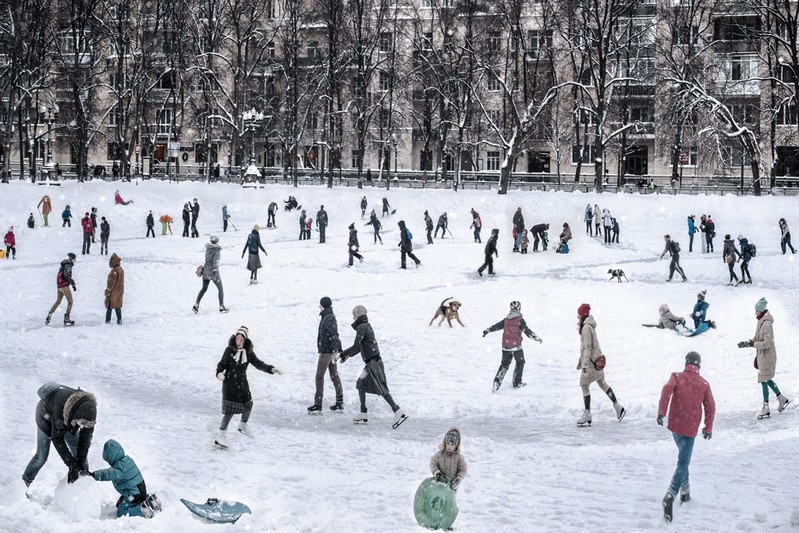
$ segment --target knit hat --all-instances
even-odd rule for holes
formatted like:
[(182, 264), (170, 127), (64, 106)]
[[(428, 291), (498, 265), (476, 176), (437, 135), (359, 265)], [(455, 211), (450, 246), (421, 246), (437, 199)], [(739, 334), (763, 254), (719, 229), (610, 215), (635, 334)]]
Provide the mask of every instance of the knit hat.
[(589, 304), (585, 303), (583, 303), (583, 304), (579, 306), (577, 313), (579, 317), (584, 318), (588, 316), (590, 312), (591, 308)]
[(254, 224), (253, 230), (257, 232), (260, 230), (260, 227), (257, 223), (255, 226)]
[(87, 217), (91, 214), (89, 212), (85, 212), (85, 216)]
[(731, 239), (731, 235), (730, 234), (726, 234), (725, 236), (725, 240), (727, 240)]
[(755, 307), (756, 312), (760, 313), (761, 312), (766, 311), (768, 306), (768, 303), (765, 297), (759, 299), (756, 304)]
[(210, 238), (210, 242), (214, 244), (218, 243), (219, 241), (219, 237), (215, 235), (211, 235)]
[(248, 336), (249, 332), (248, 327), (244, 326), (240, 326), (236, 332), (235, 335), (241, 335), (246, 339), (248, 339)]
[(510, 304), (510, 310), (513, 311), (520, 311), (521, 305), (522, 304), (518, 301), (512, 301)]
[(68, 253), (67, 255), (70, 260), (74, 260), (76, 259), (76, 255), (73, 253)]
[(355, 227), (354, 223), (351, 223), (348, 228), (350, 230), (354, 230), (355, 228)]
[(327, 296), (320, 298), (320, 305), (325, 309), (332, 307), (332, 299)]
[(356, 305), (353, 309), (353, 315), (356, 319), (362, 316), (366, 316), (367, 314), (367, 310), (364, 306), (360, 305)]
[(697, 294), (697, 298), (703, 300), (705, 299), (706, 293), (707, 292), (706, 290), (702, 290)]
[(494, 228), (493, 230), (492, 228), (492, 235), (498, 235), (499, 231), (499, 229), (498, 228)]
[(701, 365), (701, 357), (699, 353), (695, 351), (692, 351), (686, 354), (685, 359), (686, 365), (688, 364), (695, 365), (698, 369)]

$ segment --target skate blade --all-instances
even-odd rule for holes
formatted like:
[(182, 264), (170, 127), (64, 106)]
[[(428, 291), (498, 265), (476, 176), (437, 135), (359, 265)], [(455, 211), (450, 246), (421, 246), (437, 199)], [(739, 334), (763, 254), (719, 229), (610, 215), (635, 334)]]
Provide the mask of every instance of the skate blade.
[(216, 441), (215, 440), (214, 445), (216, 449), (227, 450), (228, 448), (228, 446), (222, 445)]
[(318, 416), (322, 415), (323, 412), (321, 411), (308, 411), (308, 415), (311, 416)]
[(368, 424), (368, 420), (353, 420), (353, 423), (357, 425), (366, 425)]
[(408, 419), (408, 417), (407, 415), (403, 415), (400, 419), (400, 420), (395, 423), (392, 424), (392, 428), (395, 429), (396, 429)]
[(765, 419), (770, 418), (770, 414), (766, 414), (768, 415), (758, 415), (757, 419), (760, 420), (761, 420)]
[(622, 421), (626, 415), (626, 409), (623, 408), (621, 412), (618, 416), (618, 421)]
[(783, 412), (791, 403), (792, 402), (788, 401), (780, 408), (778, 408), (778, 412)]
[(590, 427), (591, 425), (591, 421), (587, 421), (589, 422), (578, 422), (577, 425), (579, 427)]

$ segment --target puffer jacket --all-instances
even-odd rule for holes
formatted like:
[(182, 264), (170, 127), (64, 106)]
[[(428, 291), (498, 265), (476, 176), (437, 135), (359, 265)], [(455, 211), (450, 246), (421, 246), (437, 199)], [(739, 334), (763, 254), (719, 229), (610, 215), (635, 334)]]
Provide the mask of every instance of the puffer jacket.
[(59, 270), (57, 276), (57, 288), (62, 288), (71, 285), (74, 287), (74, 281), (72, 275), (73, 262), (69, 259), (61, 261)]
[(4, 244), (9, 247), (14, 247), (16, 242), (15, 240), (15, 236), (14, 232), (10, 231), (9, 231), (5, 234), (4, 239)]
[(202, 277), (205, 280), (219, 280), (219, 265), (221, 257), (221, 245), (217, 243), (209, 243), (206, 244), (205, 258)]
[(109, 266), (111, 270), (108, 275), (107, 282), (107, 286), (105, 290), (105, 303), (107, 309), (121, 309), (123, 305), (124, 287), (124, 271), (121, 266), (121, 258), (116, 254), (112, 254), (109, 261)]
[(379, 350), (372, 327), (369, 323), (366, 315), (358, 317), (353, 323), (352, 327), (356, 332), (356, 336), (352, 346), (342, 351), (341, 355), (342, 361), (354, 355), (360, 353), (364, 362), (365, 363), (372, 359), (380, 356)]
[(581, 346), (580, 361), (580, 369), (584, 371), (581, 375), (581, 383), (587, 380), (590, 382), (604, 378), (604, 370), (597, 370), (593, 363), (602, 353), (596, 333), (596, 323), (594, 317), (590, 315), (584, 321), (582, 330), (580, 333)]
[(498, 237), (492, 234), (492, 235), (488, 240), (484, 249), (485, 256), (490, 257), (488, 256), (495, 255), (498, 257), (497, 243)]
[(722, 257), (726, 263), (728, 261), (727, 256), (732, 256), (733, 258), (732, 262), (735, 262), (736, 258), (741, 256), (740, 252), (737, 249), (733, 240), (731, 239), (725, 239), (724, 241)]
[(756, 351), (756, 358), (758, 366), (758, 382), (764, 382), (774, 378), (776, 369), (777, 357), (773, 329), (773, 316), (767, 311), (758, 321), (753, 340)]
[(235, 334), (230, 339), (221, 359), (217, 365), (216, 371), (217, 377), (221, 372), (224, 377), (222, 391), (223, 400), (243, 404), (248, 403), (252, 398), (246, 373), (250, 362), (257, 369), (270, 374), (274, 374), (274, 367), (261, 361), (253, 351), (253, 345), (250, 339), (245, 339), (243, 350), (238, 349), (235, 342)]
[(572, 239), (572, 233), (569, 227), (567, 225), (563, 230), (559, 236), (560, 241), (564, 243), (566, 243), (570, 240)]
[(685, 319), (683, 317), (679, 317), (673, 314), (667, 306), (659, 308), (660, 317), (658, 327), (666, 329), (674, 330), (677, 325), (685, 322)]
[(110, 439), (104, 444), (102, 457), (111, 467), (95, 471), (91, 474), (96, 481), (111, 481), (114, 487), (123, 498), (130, 503), (140, 503), (146, 500), (147, 494), (146, 487), (142, 474), (133, 459), (126, 455), (121, 445), (116, 440)]
[(706, 321), (706, 316), (709, 305), (704, 299), (699, 299), (695, 305), (692, 312), (692, 315), (694, 322), (696, 328), (699, 324)]
[(440, 472), (451, 480), (453, 489), (457, 488), (466, 476), (468, 471), (468, 466), (464, 457), (461, 453), (462, 435), (457, 427), (452, 427), (446, 433), (455, 432), (458, 434), (458, 444), (452, 453), (447, 453), (445, 444), (442, 440), (435, 454), (431, 457), (429, 465), (432, 474)]
[(740, 251), (742, 259), (746, 262), (748, 262), (752, 259), (751, 250), (747, 239), (744, 238), (739, 241), (740, 247)]
[(357, 232), (357, 230), (353, 229), (349, 231), (349, 235), (348, 244), (350, 251), (357, 252), (359, 248), (359, 242)]
[[(86, 462), (93, 435), (94, 427), (83, 428), (78, 432), (78, 426), (72, 423), (79, 419), (96, 420), (96, 399), (94, 395), (85, 391), (64, 386), (54, 382), (49, 382), (39, 387), (38, 394), (40, 400), (37, 405), (35, 416), (37, 426), (44, 434), (48, 436), (65, 464), (70, 466), (77, 461), (77, 465), (82, 465)], [(66, 444), (64, 437), (67, 432), (78, 433), (78, 443), (75, 458), (71, 453)]]
[(83, 234), (89, 234), (93, 233), (94, 229), (94, 227), (89, 216), (85, 216), (81, 219), (82, 231), (83, 229)]
[(319, 324), (317, 342), (318, 353), (323, 354), (331, 354), (341, 350), (341, 343), (337, 327), (337, 321), (332, 308), (325, 308), (320, 313), (321, 319)]
[(699, 425), (702, 419), (702, 412), (704, 407), (705, 426), (702, 431), (712, 433), (715, 414), (715, 403), (709, 383), (699, 375), (699, 369), (694, 365), (686, 365), (684, 371), (672, 373), (669, 380), (662, 389), (658, 410), (658, 416), (664, 416), (668, 413), (668, 429), (674, 433), (687, 437), (693, 438), (697, 436)]
[(503, 330), (502, 343), (502, 349), (506, 351), (516, 351), (521, 350), (523, 338), (521, 333), (534, 340), (538, 339), (537, 335), (528, 327), (521, 312), (517, 311), (510, 311), (507, 317), (486, 329), (491, 332)]

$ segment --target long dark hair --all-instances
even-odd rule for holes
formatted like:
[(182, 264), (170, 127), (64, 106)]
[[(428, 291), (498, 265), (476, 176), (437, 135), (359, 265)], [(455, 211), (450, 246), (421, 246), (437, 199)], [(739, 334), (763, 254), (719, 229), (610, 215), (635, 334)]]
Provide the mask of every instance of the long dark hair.
[(588, 317), (589, 316), (584, 316), (586, 317), (580, 317), (579, 325), (579, 329), (578, 330), (581, 335), (585, 321)]

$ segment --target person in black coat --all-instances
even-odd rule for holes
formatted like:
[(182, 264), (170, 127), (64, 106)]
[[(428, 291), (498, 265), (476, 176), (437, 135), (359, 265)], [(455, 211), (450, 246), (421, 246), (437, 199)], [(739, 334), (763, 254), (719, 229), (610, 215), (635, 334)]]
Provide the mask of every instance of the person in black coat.
[(73, 483), (79, 477), (79, 472), (89, 470), (87, 457), (91, 445), (97, 412), (97, 404), (95, 396), (88, 392), (64, 386), (54, 382), (49, 382), (39, 387), (38, 394), (41, 400), (37, 403), (35, 418), (37, 429), (37, 448), (36, 453), (27, 466), (22, 476), (26, 486), (30, 485), (47, 460), (51, 442), (68, 468), (67, 483)]
[(257, 369), (270, 374), (281, 374), (278, 369), (261, 361), (253, 351), (253, 344), (248, 337), (249, 332), (247, 327), (241, 326), (230, 339), (221, 359), (217, 365), (216, 372), (217, 379), (223, 382), (222, 391), (222, 408), (223, 416), (220, 426), (220, 431), (215, 441), (216, 446), (227, 449), (228, 445), (225, 434), (230, 421), (235, 414), (241, 414), (241, 420), (237, 430), (250, 438), (252, 435), (247, 424), (252, 410), (253, 403), (246, 372), (250, 363)]
[(403, 219), (398, 222), (402, 239), (398, 245), (401, 251), (401, 269), (406, 269), (406, 255), (412, 259), (413, 259), (417, 267), (422, 263), (420, 261), (413, 253), (412, 241)]
[(182, 218), (184, 226), (182, 237), (190, 237), (189, 230), (190, 226), (191, 210), (190, 203), (186, 202), (184, 206), (182, 213)]
[(352, 267), (354, 262), (354, 258), (357, 257), (363, 263), (363, 256), (359, 252), (359, 243), (356, 229), (353, 222), (349, 227), (349, 232), (348, 247), (349, 255), (348, 266)]
[(524, 219), (522, 212), (521, 207), (518, 207), (513, 217), (513, 226), (516, 231), (516, 236), (514, 242), (513, 252), (519, 252), (523, 232), (525, 224)]
[(488, 267), (488, 274), (492, 276), (495, 274), (493, 270), (493, 260), (494, 256), (498, 257), (497, 243), (499, 230), (495, 227), (492, 231), (491, 236), (488, 240), (484, 249), (485, 257), (485, 261), (478, 270), (478, 274), (482, 277), (483, 271)]
[(155, 238), (154, 227), (154, 219), (152, 211), (149, 211), (149, 213), (146, 219), (147, 231), (146, 238), (150, 236), (152, 233), (152, 237)]
[(325, 231), (328, 224), (328, 217), (327, 213), (324, 208), (324, 205), (322, 205), (316, 216), (316, 225), (318, 229), (320, 239), (318, 243), (325, 243)]
[(262, 266), (259, 255), (259, 250), (263, 251), (265, 255), (268, 255), (261, 242), (259, 233), (260, 227), (256, 224), (248, 237), (242, 252), (242, 258), (244, 258), (244, 253), (249, 252), (247, 268), (251, 271), (250, 284), (257, 284), (257, 270), (261, 268)]
[(382, 224), (378, 218), (374, 209), (372, 209), (370, 216), (370, 221), (365, 225), (372, 225), (374, 234), (374, 245), (380, 240), (381, 246), (383, 243), (382, 238), (380, 235), (380, 231), (382, 228)]
[(533, 251), (538, 252), (539, 241), (543, 240), (544, 236), (542, 235), (549, 229), (550, 225), (546, 223), (536, 225), (531, 228), (534, 238)]
[(362, 213), (361, 218), (363, 219), (365, 215), (365, 212), (367, 208), (368, 204), (366, 196), (363, 196), (362, 201), (361, 199), (360, 205)]
[(385, 216), (390, 214), (389, 211), (390, 205), (386, 197), (385, 199), (385, 196), (382, 200), (382, 216), (385, 217)]
[(434, 227), (432, 219), (429, 215), (428, 211), (426, 209), (424, 215), (424, 219), (426, 227), (427, 244), (433, 244), (433, 239), (432, 234)]
[(95, 240), (96, 229), (98, 225), (97, 220), (97, 208), (92, 206), (90, 214), (90, 218), (92, 223), (92, 231), (91, 242), (93, 243), (97, 242)]
[(197, 238), (195, 237), (199, 237), (199, 233), (197, 229), (196, 225), (199, 215), (200, 207), (197, 198), (194, 198), (193, 201), (194, 202), (191, 208), (191, 236)]
[(334, 411), (343, 410), (343, 390), (336, 363), (333, 362), (334, 354), (341, 352), (341, 343), (338, 332), (336, 318), (332, 308), (332, 300), (326, 296), (321, 298), (319, 307), (321, 320), (319, 324), (317, 340), (318, 360), (315, 378), (315, 391), (314, 404), (308, 408), (308, 413), (321, 412), (324, 389), (324, 382), (325, 372), (329, 372), (336, 394), (336, 402), (329, 408)]
[(446, 234), (448, 223), (447, 215), (445, 211), (439, 218), (437, 224), (434, 234), (434, 237), (437, 237), (438, 230), (441, 229), (442, 233), (441, 239), (445, 238)]
[(403, 411), (394, 401), (388, 389), (384, 367), (372, 327), (368, 321), (366, 308), (360, 304), (353, 308), (353, 322), (352, 327), (356, 332), (356, 337), (352, 346), (336, 354), (335, 361), (344, 363), (348, 358), (360, 353), (365, 364), (364, 368), (356, 384), (359, 393), (360, 405), (360, 413), (352, 420), (356, 423), (368, 423), (368, 417), (366, 403), (366, 393), (380, 395), (390, 406), (394, 414), (393, 426), (395, 430), (407, 417)]
[(303, 209), (299, 218), (299, 225), (300, 229), (299, 240), (306, 240), (306, 210)]

